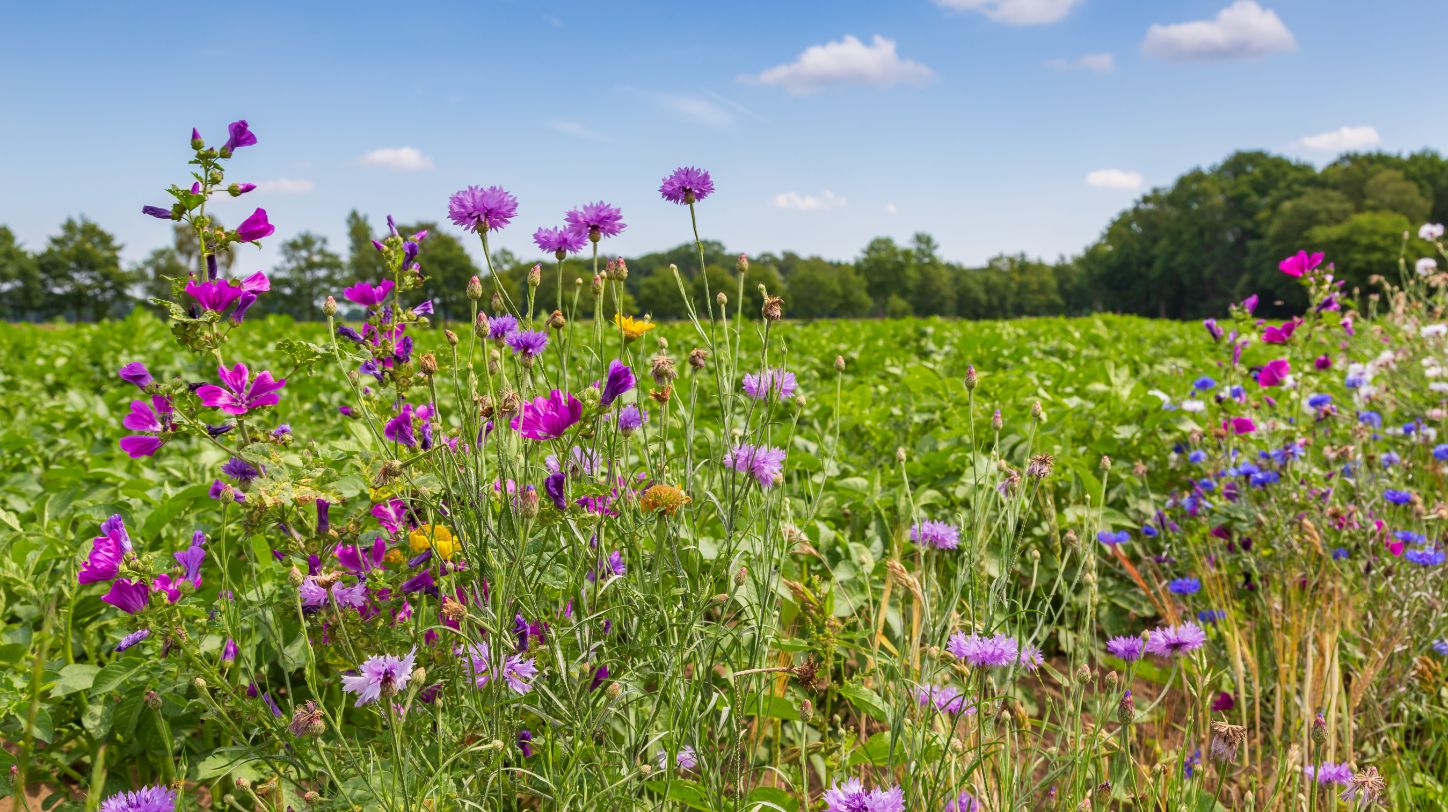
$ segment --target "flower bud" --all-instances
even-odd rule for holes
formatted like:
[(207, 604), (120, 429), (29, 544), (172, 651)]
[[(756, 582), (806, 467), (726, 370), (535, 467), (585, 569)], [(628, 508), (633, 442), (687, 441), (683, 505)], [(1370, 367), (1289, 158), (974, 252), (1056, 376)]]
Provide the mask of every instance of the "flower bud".
[(197, 129), (193, 127), (190, 143), (191, 149), (198, 151), (204, 149), (205, 144)]
[(721, 308), (726, 306), (728, 302), (728, 298), (726, 294), (722, 291), (717, 294), (715, 298), (717, 303)]
[(527, 283), (530, 288), (536, 288), (540, 286), (542, 269), (540, 264), (535, 264), (527, 271)]
[(1044, 410), (1039, 401), (1035, 401), (1031, 408), (1030, 414), (1032, 418), (1038, 422), (1045, 422), (1045, 415)]
[(457, 346), (459, 342), (458, 336), (452, 331), (446, 328), (443, 332), (448, 344), (453, 347)]
[(605, 692), (609, 698), (616, 699), (622, 694), (622, 687), (618, 682), (614, 681), (609, 683), (605, 690)]
[(480, 278), (475, 275), (471, 277), (466, 286), (466, 294), (467, 298), (473, 301), (477, 301), (481, 299), (482, 295), (482, 284)]
[(496, 349), (492, 349), (489, 353), (487, 366), (489, 373), (495, 375), (499, 373), (501, 366), (501, 353)]
[(1311, 729), (1311, 738), (1316, 744), (1321, 745), (1327, 741), (1328, 735), (1327, 725), (1322, 714), (1318, 713), (1313, 721)]
[(562, 330), (566, 326), (567, 321), (561, 310), (555, 309), (550, 315), (547, 322), (548, 327), (554, 330)]
[(1110, 457), (1106, 455), (1102, 455), (1100, 462), (1100, 469), (1103, 471), (1109, 471), (1112, 465), (1112, 461)]
[(628, 269), (626, 261), (623, 257), (619, 257), (616, 261), (614, 271), (614, 278), (619, 281), (627, 280), (628, 275)]
[(736, 265), (737, 270), (742, 274), (748, 272), (750, 266), (748, 258), (746, 254), (741, 253), (738, 257)]
[(162, 707), (162, 702), (158, 693), (153, 690), (147, 690), (143, 697), (143, 701), (146, 706), (153, 710), (158, 710)]
[(977, 387), (978, 379), (976, 370), (973, 365), (969, 365), (965, 374), (964, 380), (965, 386), (968, 391), (972, 391)]
[(474, 325), (474, 335), (478, 338), (485, 338), (489, 335), (490, 323), (486, 314), (479, 312)]
[(812, 702), (808, 699), (804, 699), (801, 703), (799, 709), (800, 720), (806, 723), (810, 722), (814, 714), (814, 710)]
[(992, 428), (996, 431), (1000, 431), (1003, 426), (1003, 420), (1001, 412), (998, 408), (994, 413), (992, 419)]
[(337, 303), (334, 297), (329, 295), (326, 299), (323, 306), (324, 314), (329, 317), (333, 316), (337, 313), (338, 307)]
[(743, 585), (747, 580), (749, 572), (747, 566), (741, 565), (736, 571), (734, 575), (734, 581), (736, 585)]
[(193, 681), (193, 686), (198, 690), (204, 691), (207, 687), (207, 683), (204, 679), (200, 677), (196, 677)]
[(490, 298), (490, 307), (492, 312), (496, 314), (501, 314), (505, 312), (505, 307), (504, 300), (500, 292), (495, 291)]
[(1076, 673), (1076, 679), (1079, 684), (1084, 685), (1090, 684), (1093, 679), (1093, 674), (1088, 664), (1082, 663)]
[(604, 287), (604, 280), (602, 276), (595, 274), (591, 283), (591, 292), (596, 296), (601, 295)]
[(1118, 704), (1117, 711), (1117, 719), (1120, 724), (1125, 725), (1133, 724), (1135, 716), (1134, 701), (1130, 690), (1127, 690)]
[(841, 373), (845, 371), (846, 365), (845, 359), (841, 356), (837, 355), (834, 361), (834, 368), (836, 371)]
[(897, 447), (895, 454), (896, 462), (902, 464), (906, 462), (907, 458), (907, 453), (905, 447)]

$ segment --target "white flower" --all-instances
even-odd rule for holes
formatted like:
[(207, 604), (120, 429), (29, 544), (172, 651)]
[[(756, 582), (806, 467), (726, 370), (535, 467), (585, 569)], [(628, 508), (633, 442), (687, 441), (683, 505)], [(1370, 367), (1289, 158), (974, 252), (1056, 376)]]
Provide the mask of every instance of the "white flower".
[(1435, 241), (1443, 237), (1445, 233), (1445, 226), (1442, 224), (1424, 223), (1419, 230), (1419, 238), (1424, 240)]
[(1448, 392), (1448, 382), (1440, 382), (1442, 381), (1430, 383), (1428, 388), (1433, 392), (1442, 393)]
[(1425, 326), (1420, 329), (1420, 334), (1422, 338), (1437, 337), (1448, 335), (1448, 324), (1442, 323), (1438, 323)]
[(1415, 267), (1416, 271), (1419, 276), (1428, 276), (1437, 271), (1437, 264), (1436, 260), (1430, 257), (1424, 257), (1417, 260)]
[(1181, 408), (1183, 411), (1195, 413), (1205, 411), (1205, 403), (1200, 400), (1186, 400), (1181, 403)]

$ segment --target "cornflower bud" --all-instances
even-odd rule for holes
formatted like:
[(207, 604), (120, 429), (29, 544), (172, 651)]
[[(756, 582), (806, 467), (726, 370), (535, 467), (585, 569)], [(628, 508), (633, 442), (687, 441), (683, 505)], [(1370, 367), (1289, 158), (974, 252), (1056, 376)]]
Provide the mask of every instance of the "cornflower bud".
[(495, 291), (490, 298), (490, 309), (496, 314), (502, 314), (505, 310), (504, 299), (500, 293)]
[(968, 391), (973, 391), (976, 387), (978, 383), (978, 378), (976, 370), (973, 365), (968, 365), (964, 379), (965, 386)]
[(324, 314), (329, 317), (333, 316), (337, 313), (338, 307), (337, 303), (334, 297), (329, 295), (326, 299), (323, 306)]
[(537, 516), (539, 511), (540, 499), (538, 492), (531, 488), (526, 490), (521, 499), (521, 513), (526, 518), (533, 518)]
[(626, 261), (623, 257), (619, 257), (616, 261), (614, 272), (615, 278), (619, 281), (627, 280), (628, 275), (628, 269)]
[(529, 288), (536, 288), (540, 286), (542, 269), (540, 264), (535, 264), (527, 271), (527, 284)]
[(749, 260), (746, 254), (742, 253), (738, 255), (736, 266), (737, 270), (742, 274), (748, 272), (750, 265)]
[(1316, 744), (1321, 745), (1327, 741), (1328, 735), (1328, 729), (1323, 714), (1318, 713), (1312, 723), (1311, 732), (1312, 739)]
[(547, 322), (549, 328), (562, 331), (568, 322), (561, 310), (555, 309), (550, 315)]
[(726, 306), (728, 302), (728, 297), (723, 291), (717, 293), (715, 298), (716, 302), (721, 308)]
[(501, 354), (496, 348), (489, 351), (488, 362), (488, 372), (495, 375), (499, 373), (501, 366)]
[(476, 337), (482, 339), (488, 336), (490, 328), (490, 322), (486, 314), (479, 312), (475, 321), (473, 332)]
[(747, 580), (749, 572), (747, 566), (740, 566), (736, 571), (734, 577), (734, 581), (736, 585), (743, 585)]
[(845, 359), (841, 356), (837, 355), (834, 361), (834, 368), (837, 372), (841, 373), (845, 371), (846, 365)]
[(1003, 420), (1001, 412), (998, 408), (994, 412), (991, 423), (992, 427), (995, 431), (1000, 431), (1003, 426)]
[(153, 690), (147, 690), (143, 697), (143, 701), (146, 706), (152, 710), (156, 710), (160, 709), (162, 702), (158, 693)]
[(1039, 401), (1035, 401), (1031, 408), (1031, 417), (1038, 422), (1045, 422), (1045, 415), (1044, 410)]
[(1120, 724), (1125, 725), (1133, 724), (1135, 716), (1134, 701), (1130, 690), (1126, 690), (1117, 706), (1117, 719)]
[(601, 295), (604, 287), (604, 281), (602, 276), (595, 274), (591, 284), (591, 292), (596, 296)]
[(1088, 685), (1093, 679), (1093, 674), (1088, 664), (1084, 663), (1077, 669), (1076, 676), (1077, 682), (1083, 685)]
[(454, 332), (449, 329), (445, 329), (443, 332), (447, 341), (450, 346), (455, 347), (458, 345), (459, 341), (458, 336)]
[(1110, 457), (1106, 455), (1102, 455), (1100, 462), (1100, 469), (1103, 471), (1109, 471), (1112, 465), (1112, 461)]
[(467, 298), (473, 301), (477, 301), (481, 299), (482, 295), (482, 284), (480, 278), (475, 275), (471, 277), (466, 286), (466, 294)]

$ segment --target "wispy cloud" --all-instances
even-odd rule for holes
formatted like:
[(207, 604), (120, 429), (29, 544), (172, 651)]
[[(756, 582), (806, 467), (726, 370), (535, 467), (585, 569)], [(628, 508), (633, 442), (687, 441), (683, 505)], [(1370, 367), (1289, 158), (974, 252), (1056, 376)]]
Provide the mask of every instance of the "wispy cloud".
[(362, 155), (358, 160), (362, 165), (379, 167), (401, 172), (409, 172), (426, 170), (434, 168), (433, 160), (414, 147), (406, 146), (391, 148), (379, 148)]
[(1111, 168), (1092, 171), (1086, 175), (1086, 181), (1089, 185), (1100, 188), (1127, 190), (1136, 190), (1142, 187), (1143, 181), (1143, 176), (1139, 172)]
[(780, 209), (803, 211), (821, 211), (841, 208), (845, 206), (847, 202), (846, 198), (837, 196), (830, 190), (825, 190), (818, 195), (789, 192), (777, 194), (773, 200), (773, 206)]
[(802, 95), (816, 92), (826, 87), (845, 85), (870, 85), (878, 87), (889, 87), (899, 85), (921, 85), (935, 76), (934, 72), (924, 64), (903, 58), (897, 54), (895, 41), (879, 35), (874, 35), (868, 45), (852, 35), (846, 35), (840, 41), (810, 46), (793, 62), (772, 67), (754, 75), (740, 77), (741, 81), (782, 87), (789, 92)]
[(1331, 152), (1342, 152), (1376, 146), (1381, 143), (1381, 138), (1375, 127), (1366, 125), (1359, 126), (1344, 126), (1331, 131), (1303, 137), (1296, 142), (1297, 146), (1313, 150)]
[(1058, 70), (1069, 71), (1078, 71), (1082, 70), (1098, 73), (1108, 73), (1114, 70), (1116, 65), (1114, 56), (1110, 53), (1090, 53), (1075, 59), (1060, 58), (1049, 60), (1045, 63), (1047, 67)]
[(312, 180), (306, 179), (278, 178), (277, 179), (256, 181), (257, 191), (287, 195), (307, 194), (315, 190), (315, 184)]
[(713, 127), (725, 127), (731, 125), (735, 119), (734, 114), (712, 100), (695, 95), (662, 93), (649, 94), (655, 104), (679, 117), (697, 124)]
[(564, 21), (556, 15), (545, 13), (542, 17), (543, 20), (554, 28), (564, 28)]
[(765, 116), (723, 95), (711, 90), (703, 90), (702, 93), (716, 102), (742, 114), (760, 121), (768, 121)]
[(1085, 0), (934, 0), (938, 5), (952, 10), (980, 12), (994, 21), (1016, 25), (1033, 25), (1057, 22), (1065, 17), (1076, 6)]
[(555, 131), (563, 134), (586, 140), (602, 141), (606, 139), (600, 134), (583, 124), (575, 121), (557, 120), (549, 122), (549, 127)]
[(1141, 50), (1149, 56), (1175, 61), (1205, 61), (1261, 58), (1274, 53), (1294, 51), (1296, 47), (1295, 38), (1276, 13), (1259, 5), (1255, 0), (1238, 0), (1209, 20), (1200, 20), (1174, 24), (1158, 24), (1150, 26)]

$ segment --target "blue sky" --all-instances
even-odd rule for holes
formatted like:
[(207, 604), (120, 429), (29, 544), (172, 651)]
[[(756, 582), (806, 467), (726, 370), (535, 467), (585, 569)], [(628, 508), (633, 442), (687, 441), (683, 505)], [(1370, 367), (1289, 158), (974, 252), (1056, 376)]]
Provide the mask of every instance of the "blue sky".
[(268, 248), (244, 261), (266, 268), (281, 237), (313, 229), (341, 248), (344, 215), (354, 206), (380, 225), (387, 212), (405, 221), (445, 218), (447, 195), (466, 184), (503, 185), (520, 197), (520, 216), (498, 242), (529, 258), (533, 228), (556, 225), (573, 205), (603, 198), (622, 207), (630, 228), (606, 247), (630, 254), (677, 244), (689, 238), (687, 213), (657, 198), (656, 184), (674, 166), (686, 163), (711, 169), (719, 192), (700, 208), (702, 233), (746, 252), (793, 250), (849, 259), (873, 236), (932, 232), (950, 259), (977, 264), (995, 253), (1023, 251), (1048, 258), (1077, 252), (1142, 191), (1241, 148), (1262, 148), (1321, 163), (1349, 148), (1448, 149), (1448, 118), (1434, 84), (1448, 3), (1394, 0), (919, 0), (806, 2), (619, 3), (499, 2), (337, 5), (298, 2), (233, 4), (30, 3), (11, 6), (0, 42), (0, 219), (36, 250), (66, 216), (85, 214), (119, 235), (130, 260), (169, 240), (166, 226), (139, 214), (142, 203), (165, 203), (161, 188), (184, 179), (191, 126), (220, 144), (228, 121), (246, 117), (261, 141), (232, 160), (230, 178), (261, 183), (263, 188), (220, 209), (231, 226), (261, 205), (279, 229)]

